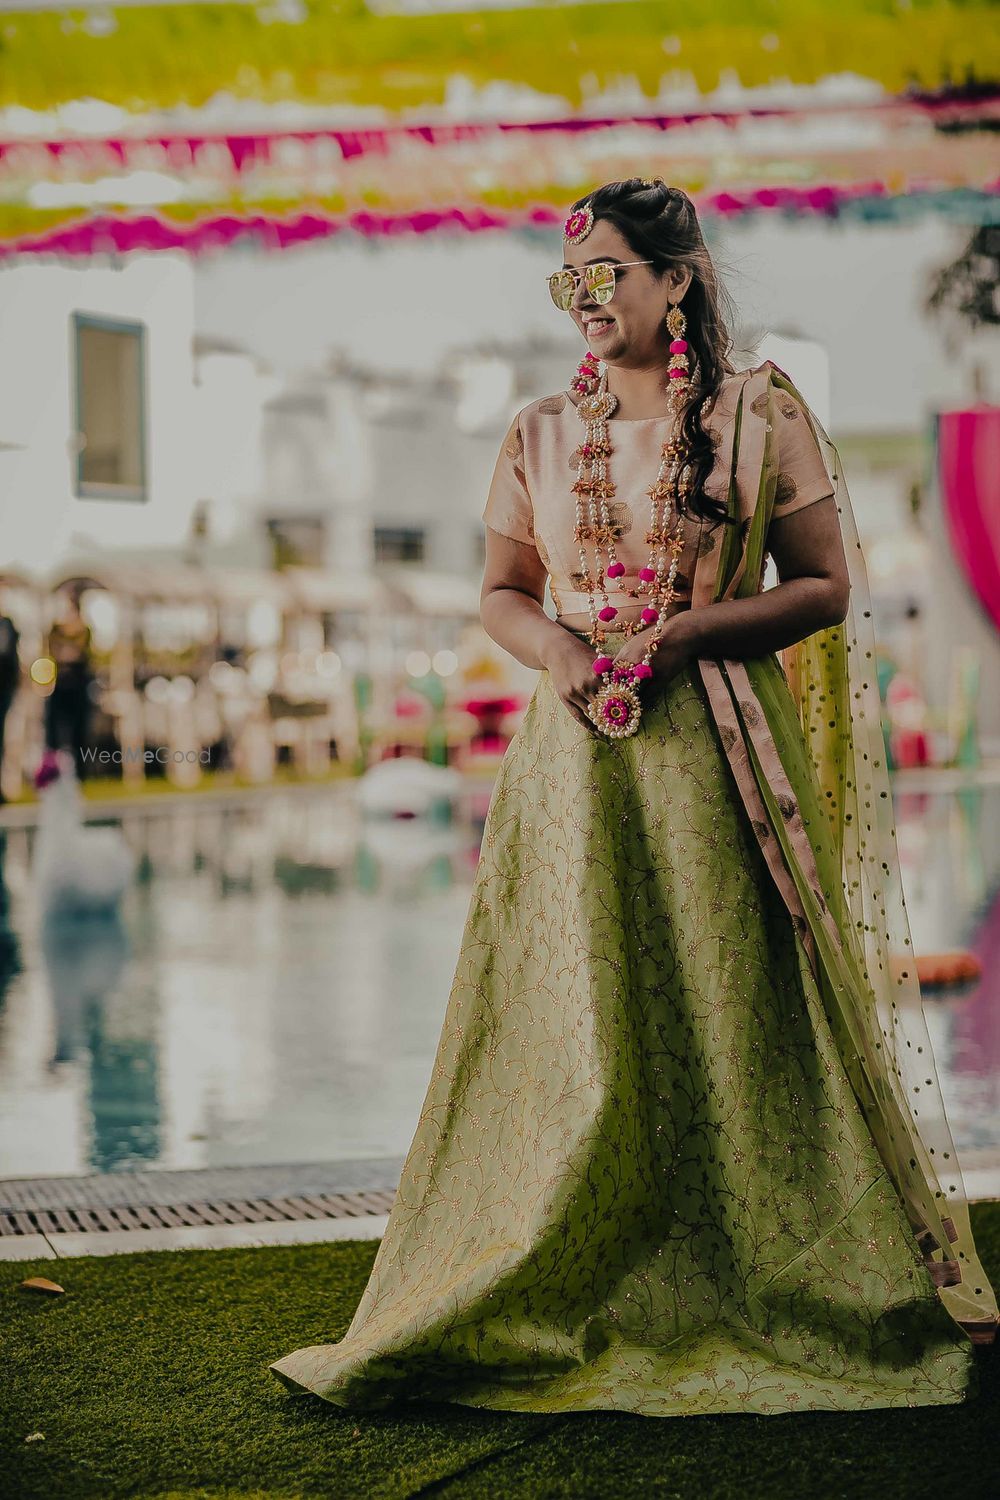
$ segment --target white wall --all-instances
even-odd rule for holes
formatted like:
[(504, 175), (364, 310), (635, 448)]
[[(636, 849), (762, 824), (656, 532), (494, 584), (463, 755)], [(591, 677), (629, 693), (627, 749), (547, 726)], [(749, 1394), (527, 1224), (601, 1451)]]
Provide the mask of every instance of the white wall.
[(322, 374), (291, 377), (263, 412), (262, 461), (257, 510), (262, 518), (315, 514), (326, 521), (326, 551), (321, 561), (340, 571), (366, 571), (372, 561), (372, 501), (375, 467), (375, 445), (357, 385), (347, 379)]
[[(206, 258), (195, 269), (196, 314), (200, 332), (238, 339), (280, 369), (319, 367), (337, 348), (374, 367), (411, 371), (436, 367), (452, 350), (475, 342), (564, 336), (569, 346), (563, 381), (585, 350), (568, 317), (552, 306), (543, 277), (561, 261), (559, 230), (530, 234), (478, 233), (444, 239), (404, 238), (389, 244), (366, 244), (350, 237), (282, 253)], [(839, 431), (921, 431), (929, 411), (970, 398), (972, 358), (992, 361), (993, 400), (1000, 400), (1000, 347), (963, 336), (955, 353), (945, 350), (941, 329), (921, 310), (929, 276), (960, 253), (970, 230), (930, 215), (905, 225), (832, 224), (817, 217), (790, 221), (764, 215), (710, 230), (719, 268), (750, 333), (787, 332), (820, 341), (829, 353), (832, 380), (830, 420)]]
[(191, 480), (198, 500), (208, 505), (209, 544), (232, 550), (233, 560), (251, 564), (264, 559), (263, 539), (257, 534), (252, 511), (261, 489), (265, 463), (265, 409), (280, 382), (247, 352), (234, 348), (206, 348), (196, 356), (190, 460)]
[[(178, 255), (134, 257), (115, 269), (97, 264), (79, 266), (23, 261), (0, 271), (0, 444), (17, 446), (0, 451), (0, 565), (45, 571), (67, 555), (90, 548), (175, 546), (186, 536), (198, 492), (194, 473), (192, 340), (194, 329), (193, 271), (189, 261)], [(146, 327), (147, 389), (147, 500), (78, 499), (73, 492), (75, 405), (72, 371), (72, 314), (78, 312), (141, 321)]]

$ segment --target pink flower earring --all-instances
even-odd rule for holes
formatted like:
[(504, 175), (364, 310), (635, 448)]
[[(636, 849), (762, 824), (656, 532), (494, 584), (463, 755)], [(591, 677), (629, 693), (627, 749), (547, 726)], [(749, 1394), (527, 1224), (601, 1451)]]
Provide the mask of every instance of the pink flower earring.
[(680, 406), (686, 400), (690, 387), (690, 376), (688, 354), (689, 343), (684, 336), (686, 329), (686, 319), (679, 305), (671, 305), (666, 318), (667, 327), (671, 337), (669, 348), (671, 357), (668, 369), (668, 377), (671, 382), (671, 396), (674, 403)]

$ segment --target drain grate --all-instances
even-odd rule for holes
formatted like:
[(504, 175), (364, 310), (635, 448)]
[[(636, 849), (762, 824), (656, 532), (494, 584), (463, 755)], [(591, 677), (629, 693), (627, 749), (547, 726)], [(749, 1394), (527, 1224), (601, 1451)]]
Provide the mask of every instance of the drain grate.
[(355, 1192), (325, 1193), (265, 1198), (201, 1201), (166, 1204), (12, 1208), (0, 1209), (0, 1236), (75, 1233), (222, 1225), (381, 1215), (390, 1211), (395, 1198), (395, 1189), (374, 1189)]

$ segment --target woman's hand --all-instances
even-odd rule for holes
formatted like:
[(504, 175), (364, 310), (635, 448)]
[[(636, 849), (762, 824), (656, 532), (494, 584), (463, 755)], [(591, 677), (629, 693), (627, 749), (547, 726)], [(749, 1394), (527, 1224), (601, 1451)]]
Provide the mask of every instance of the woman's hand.
[(561, 627), (564, 637), (548, 648), (544, 663), (556, 692), (574, 718), (594, 734), (603, 736), (587, 713), (587, 706), (606, 680), (593, 672), (593, 662), (597, 654), (592, 646), (575, 635), (567, 628)]
[[(685, 609), (669, 617), (662, 626), (659, 641), (650, 658), (653, 680), (663, 682), (670, 680), (691, 661), (695, 653), (693, 637), (688, 629), (690, 609)], [(614, 658), (615, 665), (638, 664), (643, 658), (651, 642), (654, 626), (646, 626), (623, 643)]]

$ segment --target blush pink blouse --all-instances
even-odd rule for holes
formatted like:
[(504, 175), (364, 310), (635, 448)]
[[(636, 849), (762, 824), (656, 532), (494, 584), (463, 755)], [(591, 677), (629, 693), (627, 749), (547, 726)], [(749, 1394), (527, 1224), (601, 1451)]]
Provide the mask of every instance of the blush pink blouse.
[[(588, 614), (588, 595), (582, 588), (578, 544), (574, 541), (575, 499), (571, 489), (577, 475), (585, 426), (568, 391), (533, 400), (516, 414), (503, 441), (482, 514), (483, 521), (495, 531), (534, 546), (549, 575), (549, 584), (557, 615)], [(655, 479), (663, 445), (672, 430), (671, 416), (636, 419), (609, 419), (608, 430), (613, 449), (608, 469), (617, 491), (608, 503), (618, 560), (625, 564), (625, 575), (608, 583), (608, 600), (620, 608), (620, 620), (635, 619), (642, 604), (621, 591), (638, 586), (637, 571), (648, 562), (649, 548), (644, 540), (651, 512), (647, 491)], [(777, 437), (778, 470), (774, 514), (785, 516), (834, 493), (818, 444), (799, 403), (783, 391), (776, 407), (780, 422)], [(743, 373), (726, 377), (702, 422), (716, 437), (716, 462), (704, 487), (709, 496), (726, 501), (730, 444), (719, 441), (727, 424), (734, 421)], [(680, 601), (689, 600), (696, 559), (717, 545), (722, 524), (685, 517), (682, 524), (684, 548), (679, 557), (675, 585)], [(586, 556), (593, 557), (591, 546), (585, 542)]]

